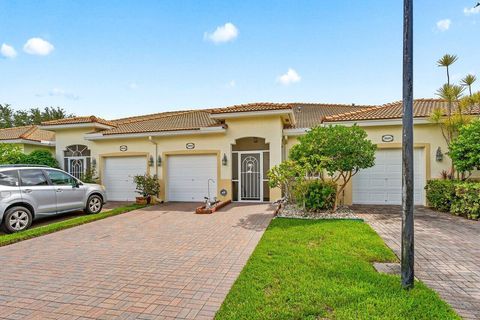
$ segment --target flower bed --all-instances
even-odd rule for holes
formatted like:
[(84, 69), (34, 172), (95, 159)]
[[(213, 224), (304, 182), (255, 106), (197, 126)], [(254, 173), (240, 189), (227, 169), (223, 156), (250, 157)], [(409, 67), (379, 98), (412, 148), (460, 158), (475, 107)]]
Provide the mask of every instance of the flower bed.
[(290, 204), (282, 204), (279, 209), (277, 213), (277, 217), (288, 218), (311, 219), (337, 219), (360, 220), (364, 220), (355, 215), (354, 211), (347, 207), (341, 207), (334, 211), (329, 210), (323, 211), (314, 211), (304, 210), (296, 205)]

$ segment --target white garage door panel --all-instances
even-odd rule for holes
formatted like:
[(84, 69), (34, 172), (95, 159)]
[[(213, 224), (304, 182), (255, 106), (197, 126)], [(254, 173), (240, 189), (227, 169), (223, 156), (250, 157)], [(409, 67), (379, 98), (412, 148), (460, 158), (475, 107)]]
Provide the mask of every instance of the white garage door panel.
[[(402, 180), (401, 149), (385, 149), (376, 151), (376, 163), (374, 167), (362, 170), (357, 175), (353, 177), (352, 183), (353, 193), (353, 203), (360, 204), (401, 204), (402, 196)], [(414, 171), (415, 169), (414, 183), (415, 187), (414, 192), (414, 203), (419, 205), (423, 204), (423, 194), (425, 183), (424, 150), (417, 147), (414, 152)]]
[(136, 196), (139, 196), (136, 192), (136, 185), (133, 180), (133, 177), (137, 175), (144, 175), (147, 171), (146, 157), (112, 157), (105, 159), (104, 178), (104, 184), (106, 188), (107, 196), (107, 200), (118, 201), (134, 201)]
[[(208, 186), (210, 183), (210, 198), (216, 197), (217, 185), (217, 157), (214, 155), (180, 155), (178, 156), (168, 156), (167, 167), (167, 189), (168, 201), (204, 201), (204, 197), (208, 196)], [(210, 178), (214, 181), (207, 182)]]

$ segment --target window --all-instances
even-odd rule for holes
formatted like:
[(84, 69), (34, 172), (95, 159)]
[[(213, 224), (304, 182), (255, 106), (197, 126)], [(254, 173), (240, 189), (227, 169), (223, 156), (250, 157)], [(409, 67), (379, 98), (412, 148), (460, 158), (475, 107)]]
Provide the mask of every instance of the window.
[(48, 185), (48, 182), (45, 176), (42, 171), (43, 170), (33, 169), (29, 169), (25, 170), (20, 170), (20, 177), (21, 185), (24, 186), (41, 186)]
[(72, 185), (77, 182), (76, 181), (73, 177), (67, 174), (60, 171), (52, 170), (46, 170), (47, 175), (53, 185)]
[(0, 185), (5, 186), (9, 186), (13, 187), (18, 186), (18, 171), (16, 170), (11, 170), (7, 171), (4, 171), (0, 172)]

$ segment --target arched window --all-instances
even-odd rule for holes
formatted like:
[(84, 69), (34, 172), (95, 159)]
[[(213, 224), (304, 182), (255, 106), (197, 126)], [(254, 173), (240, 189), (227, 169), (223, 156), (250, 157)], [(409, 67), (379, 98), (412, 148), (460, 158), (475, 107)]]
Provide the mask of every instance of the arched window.
[(90, 168), (91, 164), (91, 152), (86, 145), (69, 145), (64, 152), (64, 169), (69, 173), (77, 178), (81, 179)]

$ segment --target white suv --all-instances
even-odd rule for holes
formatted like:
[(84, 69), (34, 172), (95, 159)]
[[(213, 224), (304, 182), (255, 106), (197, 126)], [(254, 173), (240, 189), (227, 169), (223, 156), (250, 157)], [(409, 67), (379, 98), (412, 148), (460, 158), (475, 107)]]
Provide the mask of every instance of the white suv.
[(104, 187), (100, 185), (84, 183), (64, 171), (44, 166), (14, 165), (1, 165), (0, 170), (0, 223), (6, 234), (25, 230), (31, 225), (33, 220), (38, 217), (73, 211), (82, 210), (89, 214), (99, 213), (106, 201), (106, 195)]

